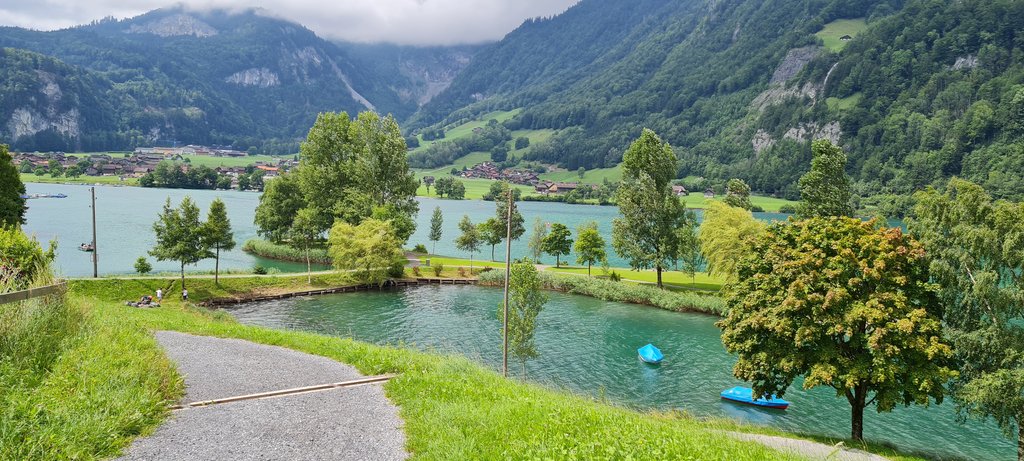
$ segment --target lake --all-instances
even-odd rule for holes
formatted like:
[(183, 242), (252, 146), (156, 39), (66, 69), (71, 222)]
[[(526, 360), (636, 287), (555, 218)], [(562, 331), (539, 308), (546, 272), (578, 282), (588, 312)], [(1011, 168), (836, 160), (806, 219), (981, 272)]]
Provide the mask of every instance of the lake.
[[(684, 410), (697, 415), (732, 418), (750, 423), (768, 425), (789, 431), (848, 437), (850, 429), (850, 407), (844, 398), (837, 398), (833, 390), (821, 387), (807, 392), (795, 385), (784, 397), (792, 403), (787, 411), (768, 410), (721, 401), (719, 391), (740, 384), (730, 373), (736, 358), (724, 351), (714, 317), (604, 301), (586, 297), (553, 293), (537, 321), (536, 342), (540, 357), (527, 363), (527, 377), (531, 380), (643, 410)], [(427, 286), (403, 290), (309, 297), (248, 304), (228, 311), (243, 323), (316, 332), (385, 345), (404, 345), (432, 351), (462, 354), (493, 369), (500, 370), (501, 356), (500, 320), (497, 315), (502, 293), (499, 289), (470, 286)], [(921, 451), (937, 457), (952, 455), (975, 460), (1015, 460), (1015, 444), (1001, 436), (994, 424), (972, 420), (965, 425), (957, 424), (951, 400), (938, 406), (899, 408), (890, 413), (865, 412), (865, 436), (870, 440), (891, 443), (903, 449)], [(658, 368), (639, 362), (636, 348), (653, 341), (667, 357)], [(510, 374), (522, 376), (520, 364), (510, 358)]]
[[(186, 196), (190, 196), (202, 210), (204, 220), (210, 203), (218, 196), (225, 202), (238, 245), (235, 250), (221, 253), (221, 269), (250, 269), (254, 266), (275, 267), (285, 272), (305, 271), (305, 265), (267, 260), (246, 254), (240, 248), (245, 241), (257, 235), (253, 221), (260, 194), (253, 192), (165, 189), (130, 187), (96, 186), (97, 232), (100, 274), (128, 274), (134, 272), (133, 265), (138, 256), (148, 256), (156, 272), (178, 271), (178, 265), (172, 261), (157, 262), (146, 254), (155, 244), (152, 225), (158, 216), (166, 199), (170, 198), (174, 207)], [(69, 196), (63, 199), (33, 199), (28, 201), (27, 223), (23, 229), (43, 241), (58, 240), (57, 270), (65, 276), (89, 276), (93, 273), (91, 254), (79, 251), (79, 244), (91, 241), (91, 218), (89, 186), (28, 183), (26, 187), (29, 194), (46, 193), (62, 193)], [(608, 244), (607, 252), (611, 266), (623, 267), (629, 264), (616, 255), (610, 246), (612, 220), (619, 216), (617, 207), (543, 202), (522, 202), (518, 205), (525, 219), (527, 233), (511, 247), (514, 259), (528, 254), (527, 242), (535, 218), (539, 217), (547, 223), (559, 222), (568, 226), (575, 236), (577, 226), (588, 221), (595, 221)], [(409, 247), (423, 243), (429, 250), (433, 247), (428, 239), (430, 217), (435, 207), (440, 206), (444, 217), (443, 236), (436, 246), (436, 254), (467, 258), (469, 254), (456, 250), (454, 240), (458, 234), (458, 223), (465, 214), (476, 224), (496, 215), (493, 202), (441, 200), (421, 197), (416, 232), (407, 243)], [(775, 213), (754, 213), (760, 220), (784, 220), (786, 215)], [(214, 270), (214, 261), (210, 258), (186, 270)], [(475, 255), (475, 259), (491, 259), (488, 246)], [(501, 246), (494, 252), (498, 260), (504, 260)], [(541, 260), (552, 265), (555, 259), (545, 255)], [(575, 255), (561, 257), (563, 261), (574, 261)]]

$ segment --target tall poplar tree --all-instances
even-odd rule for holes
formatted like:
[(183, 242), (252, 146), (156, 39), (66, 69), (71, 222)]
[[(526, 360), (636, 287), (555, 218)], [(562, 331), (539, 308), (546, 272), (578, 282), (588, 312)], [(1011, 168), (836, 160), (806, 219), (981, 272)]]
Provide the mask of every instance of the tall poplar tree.
[(211, 204), (208, 214), (207, 220), (204, 224), (204, 237), (206, 246), (214, 249), (215, 267), (215, 284), (219, 285), (219, 254), (221, 250), (229, 251), (233, 249), (236, 244), (224, 202), (220, 198), (216, 198)]
[(442, 238), (443, 232), (443, 217), (441, 209), (438, 205), (434, 210), (431, 218), (430, 227), (428, 238), (433, 244), (431, 253), (436, 255), (436, 243)]
[(623, 177), (616, 195), (622, 217), (613, 221), (613, 247), (618, 254), (628, 260), (633, 269), (655, 269), (657, 273), (657, 286), (662, 287), (662, 273), (677, 255), (678, 239), (676, 230), (681, 226), (685, 216), (685, 207), (672, 192), (670, 182), (676, 174), (677, 159), (668, 143), (663, 141), (651, 130), (645, 128), (640, 137), (632, 143), (623, 156)]
[(547, 226), (541, 218), (536, 217), (534, 221), (532, 233), (528, 242), (528, 246), (531, 255), (534, 262), (540, 262), (540, 258), (543, 253), (543, 242), (547, 234)]
[(0, 144), (0, 227), (19, 226), (24, 223), (24, 216), (26, 211), (25, 200), (22, 196), (27, 192), (20, 178), (20, 174), (14, 164), (6, 145)]
[(518, 261), (511, 266), (509, 284), (508, 313), (508, 335), (510, 355), (518, 359), (522, 366), (524, 377), (526, 373), (526, 361), (539, 355), (535, 342), (536, 320), (548, 298), (547, 294), (543, 291), (535, 265), (528, 261)]

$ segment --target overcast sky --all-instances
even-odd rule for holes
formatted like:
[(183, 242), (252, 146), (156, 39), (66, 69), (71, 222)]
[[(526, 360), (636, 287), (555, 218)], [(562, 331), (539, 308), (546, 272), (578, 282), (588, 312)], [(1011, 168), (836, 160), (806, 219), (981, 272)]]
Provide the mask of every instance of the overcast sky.
[(0, 25), (10, 25), (42, 30), (52, 30), (86, 23), (109, 16), (120, 18), (130, 17), (176, 3), (183, 4), (192, 9), (260, 7), (275, 15), (305, 25), (322, 37), (362, 42), (385, 42), (422, 45), (476, 43), (500, 39), (528, 18), (559, 14), (578, 0), (272, 0), (256, 1), (234, 0), (185, 0), (179, 3), (172, 0), (1, 0), (0, 5)]

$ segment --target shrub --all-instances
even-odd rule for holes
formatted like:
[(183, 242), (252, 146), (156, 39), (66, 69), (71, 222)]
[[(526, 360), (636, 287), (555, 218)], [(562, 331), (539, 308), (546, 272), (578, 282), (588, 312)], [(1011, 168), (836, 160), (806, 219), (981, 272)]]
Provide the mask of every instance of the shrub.
[(440, 277), (442, 273), (444, 267), (443, 264), (439, 263), (432, 267), (434, 274), (436, 277)]
[[(243, 246), (243, 251), (258, 256), (269, 259), (306, 263), (306, 256), (304, 251), (299, 249), (295, 249), (283, 244), (276, 244), (266, 240), (260, 239), (249, 239)], [(332, 261), (325, 248), (311, 248), (309, 254), (311, 263), (322, 265), (331, 265)]]
[(416, 244), (412, 251), (415, 253), (422, 254), (426, 254), (429, 252), (424, 244)]
[(259, 275), (266, 275), (267, 273), (267, 269), (260, 265), (256, 265), (253, 269), (253, 273)]
[(764, 212), (764, 208), (758, 205), (752, 205), (751, 207), (751, 211), (754, 212)]
[(458, 273), (460, 277), (464, 278), (467, 277), (467, 273), (465, 268), (463, 267), (459, 267), (458, 269)]
[[(543, 288), (551, 290), (594, 297), (602, 300), (647, 305), (673, 311), (695, 311), (718, 315), (723, 315), (725, 311), (725, 301), (716, 296), (687, 292), (676, 292), (659, 289), (653, 286), (614, 282), (595, 278), (548, 272), (540, 272), (540, 278)], [(498, 270), (480, 275), (481, 285), (500, 286), (504, 283), (504, 274)]]
[(786, 204), (787, 205), (782, 205), (779, 210), (780, 213), (793, 214), (795, 214), (797, 210), (795, 206), (794, 205)]
[(621, 277), (617, 272), (613, 270), (609, 275), (609, 280), (613, 282), (619, 282), (621, 281)]
[(412, 274), (416, 277), (420, 277), (421, 275), (421, 271), (419, 267), (420, 266), (413, 266), (412, 269)]
[(10, 291), (18, 290), (26, 287), (41, 274), (48, 271), (49, 263), (54, 259), (56, 242), (51, 242), (48, 250), (44, 251), (37, 240), (26, 235), (20, 229), (12, 227), (0, 227), (0, 273), (5, 274), (10, 283)]

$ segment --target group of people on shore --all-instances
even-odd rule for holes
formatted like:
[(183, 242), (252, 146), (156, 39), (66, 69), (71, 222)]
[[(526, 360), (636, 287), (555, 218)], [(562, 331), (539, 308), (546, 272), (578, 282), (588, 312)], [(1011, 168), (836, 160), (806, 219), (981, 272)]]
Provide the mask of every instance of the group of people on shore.
[[(159, 307), (163, 299), (164, 294), (163, 290), (158, 288), (155, 293), (155, 297), (147, 294), (142, 296), (139, 301), (127, 301), (126, 305), (133, 307)], [(188, 301), (188, 289), (182, 289), (182, 297), (183, 301)]]

